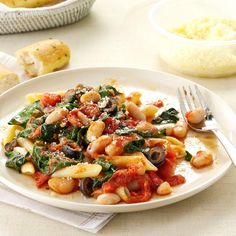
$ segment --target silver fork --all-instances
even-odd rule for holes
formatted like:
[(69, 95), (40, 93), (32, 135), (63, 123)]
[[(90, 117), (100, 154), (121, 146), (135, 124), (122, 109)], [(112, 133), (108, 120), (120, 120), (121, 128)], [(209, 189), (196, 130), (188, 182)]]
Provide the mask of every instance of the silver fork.
[[(193, 88), (189, 86), (187, 87), (189, 88), (181, 87), (183, 88), (178, 88), (178, 98), (180, 106), (181, 112), (185, 120), (188, 124), (190, 128), (198, 132), (210, 132), (214, 133), (225, 149), (227, 153), (236, 168), (236, 149), (233, 145), (223, 133), (219, 130), (217, 126), (217, 122), (214, 117), (207, 103), (199, 89), (197, 85), (195, 85), (193, 90)], [(203, 122), (199, 125), (194, 125), (191, 123), (189, 123), (185, 116), (186, 112), (196, 109), (198, 107), (202, 107), (205, 111), (205, 121)]]

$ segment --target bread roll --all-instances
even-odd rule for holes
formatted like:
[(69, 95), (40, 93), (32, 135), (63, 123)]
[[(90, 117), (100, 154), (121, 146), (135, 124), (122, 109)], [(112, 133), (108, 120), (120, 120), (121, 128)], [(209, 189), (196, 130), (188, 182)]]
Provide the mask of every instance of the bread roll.
[(8, 7), (17, 8), (34, 8), (43, 6), (59, 1), (57, 0), (0, 0), (0, 3), (2, 3), (8, 6)]
[(21, 49), (16, 52), (17, 60), (19, 64), (23, 65), (25, 71), (28, 76), (33, 77), (49, 73), (59, 69), (68, 64), (70, 57), (70, 50), (68, 46), (63, 42), (59, 40), (55, 39), (49, 39), (47, 40), (41, 41)]
[(4, 92), (10, 88), (14, 86), (20, 82), (18, 75), (13, 72), (4, 66), (0, 64), (0, 94)]

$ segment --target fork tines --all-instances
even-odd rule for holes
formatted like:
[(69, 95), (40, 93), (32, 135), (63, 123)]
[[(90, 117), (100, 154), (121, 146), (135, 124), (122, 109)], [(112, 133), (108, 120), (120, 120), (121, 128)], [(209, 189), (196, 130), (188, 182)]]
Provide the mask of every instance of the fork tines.
[(194, 85), (193, 88), (190, 86), (186, 86), (188, 87), (183, 86), (182, 88), (178, 88), (178, 98), (180, 105), (181, 112), (184, 114), (186, 114), (186, 112), (191, 111), (199, 107), (201, 107), (205, 110), (206, 114), (206, 118), (211, 117), (213, 117), (212, 116), (211, 112), (203, 95), (197, 85)]

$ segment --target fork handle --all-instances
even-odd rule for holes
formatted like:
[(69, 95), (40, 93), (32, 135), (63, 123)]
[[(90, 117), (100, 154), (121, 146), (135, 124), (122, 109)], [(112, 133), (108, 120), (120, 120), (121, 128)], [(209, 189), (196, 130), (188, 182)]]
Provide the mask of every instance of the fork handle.
[(236, 148), (234, 146), (229, 140), (221, 131), (217, 130), (213, 130), (213, 132), (221, 143), (225, 149), (227, 153), (234, 165), (236, 168)]

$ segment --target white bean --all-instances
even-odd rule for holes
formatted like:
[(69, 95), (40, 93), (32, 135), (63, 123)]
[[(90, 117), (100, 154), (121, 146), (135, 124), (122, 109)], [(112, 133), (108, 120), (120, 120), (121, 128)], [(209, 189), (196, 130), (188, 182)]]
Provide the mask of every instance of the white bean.
[(102, 135), (103, 132), (105, 128), (105, 123), (103, 121), (99, 120), (93, 122), (92, 123), (89, 127), (87, 133), (87, 138), (89, 142), (90, 140), (90, 142), (95, 140)]
[(172, 191), (172, 189), (169, 183), (167, 182), (163, 182), (157, 189), (157, 194), (163, 196), (163, 195), (167, 195), (171, 193)]
[(108, 156), (115, 156), (120, 155), (122, 154), (124, 149), (123, 146), (124, 145), (119, 145), (118, 147), (117, 142), (117, 140), (113, 140), (107, 147), (106, 145), (105, 151)]
[(33, 175), (35, 173), (35, 169), (34, 165), (30, 162), (27, 162), (21, 166), (21, 173), (24, 174), (29, 175)]
[(199, 107), (195, 109), (194, 110), (187, 113), (186, 116), (187, 119), (190, 123), (197, 124), (201, 122), (205, 119), (205, 110), (201, 107)]
[(60, 194), (67, 194), (71, 192), (75, 189), (77, 183), (78, 182), (71, 178), (51, 178), (50, 180), (49, 178), (48, 184), (49, 188), (56, 192)]
[(84, 94), (80, 97), (80, 101), (83, 103), (95, 102), (95, 103), (99, 101), (101, 98), (100, 94), (98, 92), (94, 91), (90, 91)]
[(57, 122), (64, 118), (68, 113), (68, 110), (61, 108), (56, 108), (54, 111), (49, 114), (45, 121), (46, 124), (52, 124)]
[(178, 121), (175, 125), (173, 129), (173, 133), (175, 137), (179, 138), (183, 138), (187, 135), (188, 127), (186, 123), (187, 122), (182, 121)]
[(95, 156), (103, 152), (108, 145), (112, 142), (112, 138), (107, 135), (104, 135), (95, 140), (90, 143), (87, 149), (88, 154), (92, 157), (97, 157)]
[(142, 121), (138, 123), (136, 127), (137, 130), (142, 131), (148, 131), (153, 133), (157, 132), (156, 133), (158, 132), (157, 127), (148, 122), (144, 121)]
[(116, 192), (123, 201), (127, 202), (130, 197), (130, 193), (128, 188), (123, 186), (119, 187), (116, 189)]
[(192, 166), (199, 169), (210, 165), (213, 164), (213, 155), (210, 153), (206, 151), (198, 151), (196, 155), (197, 156), (193, 156), (190, 162)]
[(90, 123), (90, 121), (86, 115), (79, 111), (78, 110), (77, 115), (78, 117), (81, 122), (84, 126), (88, 126)]
[(173, 126), (168, 126), (164, 129), (166, 130), (166, 134), (167, 136), (171, 136), (173, 133)]
[(119, 195), (118, 195), (114, 193), (104, 193), (100, 195), (99, 195), (97, 199), (97, 202), (100, 204), (104, 205), (108, 205), (117, 204), (119, 202), (120, 202), (121, 199), (120, 199)]
[(130, 142), (131, 140), (126, 138), (123, 136), (124, 137), (119, 137), (114, 139), (105, 149), (106, 154), (109, 156), (115, 156), (120, 155), (122, 154), (124, 150), (124, 146)]
[(142, 111), (141, 112), (139, 108), (135, 103), (131, 102), (127, 102), (126, 107), (127, 110), (133, 118), (137, 120), (146, 121), (146, 117), (144, 113)]

